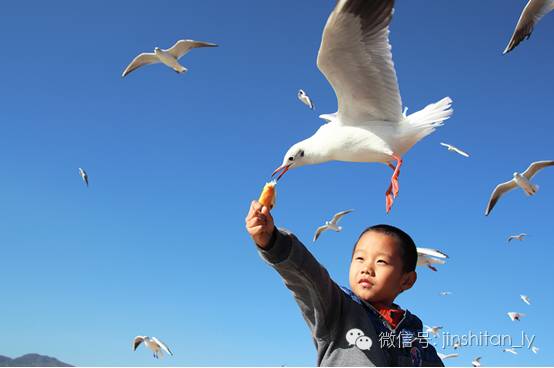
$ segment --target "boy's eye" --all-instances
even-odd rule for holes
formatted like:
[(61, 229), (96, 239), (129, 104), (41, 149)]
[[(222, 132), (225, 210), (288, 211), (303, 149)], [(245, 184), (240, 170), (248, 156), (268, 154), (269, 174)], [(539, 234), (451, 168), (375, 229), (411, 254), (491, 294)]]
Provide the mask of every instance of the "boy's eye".
[(363, 257), (356, 257), (356, 260), (362, 260), (363, 262)]
[(387, 264), (388, 263), (384, 260), (381, 259), (376, 262), (379, 263)]

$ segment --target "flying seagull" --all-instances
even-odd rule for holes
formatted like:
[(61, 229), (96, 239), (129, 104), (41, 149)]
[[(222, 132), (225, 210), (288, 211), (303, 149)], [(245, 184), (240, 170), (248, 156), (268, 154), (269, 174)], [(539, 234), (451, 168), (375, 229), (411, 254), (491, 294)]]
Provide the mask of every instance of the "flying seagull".
[(516, 235), (512, 235), (508, 237), (507, 241), (510, 242), (510, 241), (515, 239), (516, 240), (521, 241), (525, 238), (524, 237), (528, 235), (529, 234), (523, 233)]
[(170, 350), (165, 344), (155, 337), (143, 336), (135, 336), (133, 343), (133, 350), (136, 351), (137, 347), (144, 341), (145, 345), (153, 351), (153, 357), (158, 358), (163, 357), (163, 350), (170, 355), (174, 355)]
[(312, 110), (314, 110), (314, 105), (311, 99), (306, 93), (304, 90), (300, 89), (297, 94), (298, 99)]
[(531, 35), (535, 26), (540, 20), (541, 18), (554, 9), (554, 0), (529, 0), (522, 13), (519, 19), (513, 34), (503, 54), (505, 54), (513, 50), (522, 41), (526, 38), (528, 39)]
[(442, 326), (432, 326), (424, 325), (426, 334), (427, 333), (431, 333), (433, 336), (437, 336), (438, 334), (443, 328)]
[(477, 357), (473, 359), (472, 364), (473, 367), (480, 367), (481, 365), (480, 360), (483, 358), (481, 357)]
[(532, 347), (531, 345), (531, 351), (532, 349), (533, 353), (538, 354), (538, 353), (540, 349), (537, 347), (533, 345)]
[(447, 262), (443, 260), (449, 258), (446, 254), (436, 249), (418, 247), (417, 252), (418, 256), (416, 266), (426, 266), (432, 270), (436, 272), (437, 268), (432, 265), (437, 264), (444, 264)]
[(333, 230), (339, 233), (342, 229), (342, 227), (338, 225), (339, 220), (344, 216), (350, 213), (354, 210), (350, 209), (352, 210), (348, 210), (340, 212), (334, 215), (332, 219), (329, 221), (325, 221), (325, 225), (318, 227), (318, 228), (314, 236), (313, 241), (314, 242), (317, 240), (322, 232), (328, 230)]
[(390, 167), (393, 172), (386, 194), (386, 211), (389, 212), (399, 191), (398, 178), (403, 161), (402, 157), (419, 141), (430, 134), (452, 115), (452, 100), (448, 97), (406, 117), (402, 113), (402, 104), (389, 41), (389, 24), (392, 17), (394, 0), (339, 0), (329, 17), (324, 29), (316, 64), (334, 89), (338, 103), (338, 113), (325, 115), (330, 121), (322, 126), (310, 137), (291, 146), (285, 155), (281, 165), (272, 173), (280, 179), (288, 170), (302, 166), (333, 161), (356, 162), (380, 162)]
[(448, 151), (452, 151), (461, 155), (465, 157), (470, 157), (469, 154), (462, 150), (452, 145), (445, 143), (441, 142), (440, 144), (445, 147), (447, 147)]
[(520, 295), (520, 297), (524, 303), (525, 302), (527, 305), (531, 305), (531, 303), (529, 297), (526, 295)]
[(507, 314), (512, 321), (520, 321), (522, 317), (525, 317), (526, 315), (527, 314), (516, 312), (508, 312)]
[(443, 360), (451, 358), (455, 358), (459, 356), (459, 354), (458, 353), (446, 354), (441, 353), (437, 353), (440, 359)]
[(88, 188), (89, 183), (88, 179), (88, 175), (84, 169), (80, 168), (78, 168), (79, 172), (79, 174), (86, 185)]
[(518, 352), (513, 348), (507, 348), (503, 349), (503, 352), (508, 352), (514, 355), (518, 355)]
[(124, 77), (139, 67), (150, 64), (163, 63), (178, 73), (183, 73), (189, 70), (181, 65), (178, 60), (192, 49), (202, 47), (215, 47), (219, 46), (213, 43), (190, 40), (179, 40), (170, 49), (161, 49), (156, 46), (153, 53), (142, 53), (135, 57), (122, 73), (122, 77)]
[(534, 185), (530, 181), (537, 172), (546, 167), (554, 165), (554, 161), (550, 160), (551, 161), (541, 161), (533, 162), (522, 174), (517, 172), (513, 172), (513, 179), (504, 183), (499, 184), (492, 193), (485, 211), (485, 215), (489, 215), (492, 210), (502, 195), (518, 186), (524, 190), (524, 192), (530, 196), (534, 195), (538, 190), (538, 186)]
[(438, 294), (441, 296), (447, 296), (452, 294), (452, 292), (448, 291), (442, 291)]

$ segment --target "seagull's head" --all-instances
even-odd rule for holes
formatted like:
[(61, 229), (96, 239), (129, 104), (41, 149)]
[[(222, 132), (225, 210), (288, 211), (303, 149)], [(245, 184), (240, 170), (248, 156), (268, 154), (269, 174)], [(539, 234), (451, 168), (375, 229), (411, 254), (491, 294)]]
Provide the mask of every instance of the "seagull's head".
[(271, 176), (278, 174), (277, 181), (290, 169), (294, 167), (299, 167), (307, 164), (307, 157), (305, 149), (303, 147), (302, 142), (301, 142), (294, 145), (289, 149), (285, 155), (281, 166), (276, 169)]
[(155, 52), (159, 52), (162, 50), (158, 47), (155, 47), (154, 50)]
[(305, 95), (305, 93), (301, 88), (298, 92), (297, 96), (300, 97)]

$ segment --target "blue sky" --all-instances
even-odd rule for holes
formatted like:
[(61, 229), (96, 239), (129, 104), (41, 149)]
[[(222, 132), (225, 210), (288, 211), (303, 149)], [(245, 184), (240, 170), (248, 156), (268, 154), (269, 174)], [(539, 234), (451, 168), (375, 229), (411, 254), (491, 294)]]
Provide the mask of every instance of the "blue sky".
[[(314, 365), (316, 356), (310, 334), (293, 299), (276, 273), (261, 261), (243, 226), (246, 212), (290, 145), (311, 135), (322, 124), (316, 115), (336, 111), (335, 94), (315, 65), (321, 32), (335, 1), (189, 1), (144, 2), (5, 1), (0, 4), (0, 40), (2, 44), (0, 162), (0, 246), (2, 250), (0, 273), (0, 354), (14, 357), (31, 352), (50, 355), (76, 365)], [(554, 170), (546, 170), (534, 177), (541, 190), (531, 199), (520, 191), (509, 193), (487, 218), (483, 213), (492, 188), (535, 160), (553, 159), (551, 110), (554, 48), (548, 37), (554, 30), (554, 19), (545, 16), (531, 38), (506, 57), (501, 54), (526, 1), (504, 0), (474, 1), (398, 0), (391, 28), (391, 41), (403, 102), (413, 112), (448, 95), (454, 100), (454, 117), (406, 154), (400, 181), (400, 194), (390, 215), (385, 214), (384, 194), (391, 171), (381, 164), (329, 163), (290, 171), (278, 185), (278, 202), (273, 214), (277, 224), (295, 232), (341, 285), (346, 285), (351, 247), (362, 229), (374, 223), (390, 223), (410, 232), (418, 245), (442, 249), (452, 257), (437, 273), (421, 268), (416, 286), (397, 300), (429, 325), (442, 325), (453, 334), (482, 331), (519, 337), (522, 329), (536, 338), (539, 355), (523, 349), (515, 357), (496, 347), (465, 347), (450, 365), (466, 365), (479, 354), (484, 365), (553, 365), (550, 312), (554, 307), (551, 278), (554, 236), (551, 213), (554, 202)], [(144, 67), (121, 80), (121, 71), (140, 52), (169, 47), (182, 37), (215, 42), (220, 48), (195, 50), (182, 60), (190, 72), (181, 76), (160, 65)], [(170, 345), (176, 356), (156, 362), (146, 350), (131, 351), (132, 337), (142, 334), (156, 336)], [(325, 233), (315, 245), (309, 242), (317, 226), (337, 211), (353, 207), (357, 210), (343, 221), (343, 233)], [(306, 89), (318, 108), (313, 113), (296, 99), (297, 89)], [(441, 140), (457, 145), (473, 155), (469, 160), (442, 149)], [(505, 314), (510, 310), (529, 314), (521, 323), (512, 323)], [(524, 242), (506, 243), (507, 235), (522, 232), (530, 234)], [(87, 190), (79, 177), (78, 166), (88, 171), (91, 185)], [(518, 294), (529, 294), (533, 304), (527, 307)], [(441, 299), (440, 290), (450, 290), (455, 294)]]

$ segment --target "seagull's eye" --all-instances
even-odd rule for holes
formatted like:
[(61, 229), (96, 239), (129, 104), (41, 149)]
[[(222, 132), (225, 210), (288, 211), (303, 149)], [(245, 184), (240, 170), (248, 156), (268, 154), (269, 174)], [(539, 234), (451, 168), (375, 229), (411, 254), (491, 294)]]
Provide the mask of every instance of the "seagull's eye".
[(294, 159), (292, 156), (288, 158), (289, 161), (293, 161)]
[(304, 150), (300, 151), (300, 156), (303, 157), (304, 157), (304, 151), (302, 151)]

